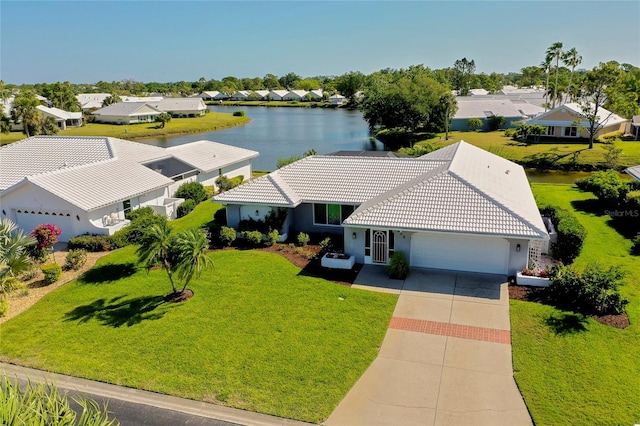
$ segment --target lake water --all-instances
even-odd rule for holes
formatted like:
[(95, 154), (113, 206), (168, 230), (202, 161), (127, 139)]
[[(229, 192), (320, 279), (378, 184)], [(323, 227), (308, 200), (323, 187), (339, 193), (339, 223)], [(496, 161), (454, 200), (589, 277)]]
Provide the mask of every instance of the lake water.
[(274, 170), (278, 159), (302, 154), (311, 149), (315, 149), (318, 154), (325, 154), (341, 150), (384, 150), (382, 142), (370, 139), (367, 123), (363, 120), (361, 112), (341, 109), (286, 107), (242, 107), (208, 106), (211, 111), (231, 113), (237, 110), (244, 110), (247, 116), (251, 118), (251, 122), (245, 125), (208, 133), (170, 137), (146, 139), (138, 141), (164, 147), (173, 146), (204, 139), (258, 151), (260, 155), (253, 161), (254, 170)]

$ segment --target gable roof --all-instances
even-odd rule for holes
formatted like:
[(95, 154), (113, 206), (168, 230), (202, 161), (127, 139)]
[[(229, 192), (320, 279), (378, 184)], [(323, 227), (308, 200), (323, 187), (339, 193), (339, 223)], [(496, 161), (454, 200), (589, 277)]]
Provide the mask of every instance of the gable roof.
[(493, 115), (498, 116), (502, 116), (508, 118), (523, 118), (527, 116), (522, 112), (508, 99), (504, 99), (500, 100), (479, 98), (474, 97), (471, 99), (465, 99), (457, 98), (457, 104), (458, 108), (454, 117), (456, 119), (483, 118), (487, 118)]
[(198, 169), (203, 172), (208, 172), (226, 167), (237, 162), (244, 161), (257, 157), (259, 152), (206, 140), (201, 140), (186, 144), (166, 148), (166, 151), (174, 157)]
[(344, 221), (344, 225), (407, 230), (489, 234), (510, 237), (547, 239), (548, 235), (539, 213), (523, 167), (462, 141), (417, 158), (384, 158), (321, 156), (307, 157), (260, 178), (214, 197), (216, 201), (233, 204), (258, 204), (294, 207), (304, 202), (311, 203), (361, 204), (351, 216)]
[(119, 102), (97, 110), (93, 112), (94, 115), (117, 116), (126, 116), (147, 115), (147, 112), (141, 113), (137, 113), (140, 109), (146, 106), (154, 110), (158, 113), (164, 112), (150, 105), (146, 102)]
[(160, 102), (149, 104), (158, 110), (165, 111), (190, 111), (197, 110), (199, 111), (207, 109), (206, 105), (204, 103), (201, 98), (164, 98)]
[[(586, 126), (588, 125), (581, 105), (577, 103), (567, 103), (539, 115), (534, 118), (527, 121), (530, 124), (553, 125), (562, 125), (569, 126), (574, 125), (572, 121), (565, 121), (549, 120), (548, 117), (560, 111), (567, 112), (578, 119), (582, 119), (581, 125)], [(597, 116), (599, 126), (607, 126), (626, 122), (627, 120), (613, 113), (602, 107), (599, 106)], [(590, 104), (589, 107), (592, 112), (595, 108), (594, 104)]]
[(71, 112), (60, 109), (53, 107), (46, 107), (39, 104), (36, 108), (40, 111), (61, 120), (76, 119), (82, 119), (82, 112)]

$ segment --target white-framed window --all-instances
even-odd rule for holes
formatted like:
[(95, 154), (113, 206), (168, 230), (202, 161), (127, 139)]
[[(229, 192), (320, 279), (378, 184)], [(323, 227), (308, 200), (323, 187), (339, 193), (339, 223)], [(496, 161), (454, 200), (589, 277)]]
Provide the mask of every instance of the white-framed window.
[(577, 127), (565, 127), (564, 130), (564, 136), (567, 137), (576, 137), (577, 135)]
[(550, 136), (554, 136), (555, 132), (555, 126), (547, 126), (546, 135)]
[(356, 207), (352, 205), (328, 204), (314, 204), (314, 224), (321, 225), (340, 226), (344, 220), (352, 214)]

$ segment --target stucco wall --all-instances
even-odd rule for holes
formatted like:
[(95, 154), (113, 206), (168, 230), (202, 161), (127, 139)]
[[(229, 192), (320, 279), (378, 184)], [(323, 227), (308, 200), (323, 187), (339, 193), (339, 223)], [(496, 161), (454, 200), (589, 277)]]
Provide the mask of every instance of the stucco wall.
[[(509, 250), (508, 275), (514, 275), (518, 272), (522, 271), (527, 266), (528, 260), (528, 240), (514, 239), (507, 239), (510, 245)], [(518, 243), (520, 246), (520, 252), (517, 251), (517, 247)]]
[(302, 204), (295, 208), (295, 217), (293, 225), (293, 229), (296, 233), (300, 232), (311, 233), (328, 233), (340, 235), (343, 234), (343, 226), (317, 225), (313, 223), (313, 204)]
[(248, 160), (226, 167), (220, 170), (216, 170), (198, 175), (198, 182), (199, 182), (206, 186), (214, 186), (217, 188), (214, 181), (221, 175), (231, 178), (238, 176), (243, 176), (244, 180), (245, 181), (250, 179), (252, 175), (252, 164), (251, 160)]
[[(350, 255), (355, 256), (355, 261), (358, 263), (364, 263), (365, 234), (366, 230), (361, 228), (344, 227), (344, 234), (347, 238), (344, 238), (344, 252)], [(355, 231), (356, 237), (354, 240), (352, 236)]]
[(239, 228), (240, 218), (240, 211), (241, 205), (230, 205), (232, 204), (226, 206), (227, 226), (237, 229)]

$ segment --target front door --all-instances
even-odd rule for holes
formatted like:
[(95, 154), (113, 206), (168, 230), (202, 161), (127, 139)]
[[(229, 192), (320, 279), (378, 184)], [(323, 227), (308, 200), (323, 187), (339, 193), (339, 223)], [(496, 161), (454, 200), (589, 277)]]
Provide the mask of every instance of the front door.
[(388, 256), (387, 239), (387, 231), (373, 231), (372, 242), (372, 263), (381, 263), (386, 264)]

